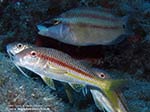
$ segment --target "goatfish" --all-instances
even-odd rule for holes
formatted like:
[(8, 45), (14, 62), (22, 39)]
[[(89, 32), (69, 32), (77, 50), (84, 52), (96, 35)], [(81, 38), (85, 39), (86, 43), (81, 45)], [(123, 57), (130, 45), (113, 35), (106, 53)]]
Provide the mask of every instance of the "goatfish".
[(43, 22), (43, 23), (37, 25), (37, 29), (39, 30), (38, 34), (44, 36), (52, 38), (64, 43), (77, 46), (82, 46), (101, 45), (110, 45), (120, 43), (123, 39), (124, 41), (125, 36), (120, 36), (124, 34), (125, 34), (126, 25), (125, 24), (125, 19), (115, 16), (110, 12), (97, 8), (74, 8), (76, 9), (72, 9), (61, 14), (59, 16)]
[[(60, 51), (58, 51), (54, 49), (38, 47), (34, 47), (36, 48), (29, 48), (22, 51), (13, 56), (12, 57), (14, 63), (19, 66), (27, 69), (32, 71), (37, 74), (43, 79), (48, 77), (52, 79), (68, 83), (71, 85), (76, 84), (87, 85), (99, 88), (102, 91), (107, 95), (107, 92), (111, 91), (113, 89), (121, 83), (122, 83), (123, 80), (110, 80), (112, 79), (106, 80), (108, 79), (104, 80), (99, 78), (87, 67), (83, 65), (78, 61), (72, 58), (68, 55)], [(108, 97), (110, 97), (109, 94)]]
[[(108, 102), (112, 102), (114, 103), (116, 98), (117, 100), (118, 99), (117, 101), (120, 101), (119, 98), (117, 98), (114, 95), (110, 100), (110, 101), (108, 99), (102, 92), (96, 89), (90, 89), (92, 95), (96, 105), (100, 110), (104, 110), (104, 107), (108, 112), (128, 112), (126, 111), (121, 111), (122, 109), (123, 108), (124, 110), (124, 106), (120, 105), (122, 106), (118, 105), (123, 103), (120, 103), (116, 102), (117, 106), (116, 106), (120, 111), (114, 111), (117, 110), (112, 108), (116, 108), (111, 106), (113, 105), (112, 104)], [(29, 48), (33, 48), (36, 46), (24, 43), (15, 43), (17, 42), (9, 44), (7, 46), (7, 51), (10, 56), (13, 56), (22, 51)], [(108, 75), (106, 75), (106, 72), (102, 71), (99, 69), (93, 69), (92, 67), (92, 70), (95, 74), (96, 75), (100, 78), (103, 79), (107, 79), (108, 77)], [(54, 84), (51, 78), (47, 77), (42, 77), (42, 78), (46, 84), (48, 84), (52, 89), (56, 89), (55, 88)], [(82, 90), (81, 89), (86, 86), (84, 86), (76, 84), (72, 84), (71, 87), (74, 89), (78, 89)], [(110, 92), (109, 93), (110, 95)]]

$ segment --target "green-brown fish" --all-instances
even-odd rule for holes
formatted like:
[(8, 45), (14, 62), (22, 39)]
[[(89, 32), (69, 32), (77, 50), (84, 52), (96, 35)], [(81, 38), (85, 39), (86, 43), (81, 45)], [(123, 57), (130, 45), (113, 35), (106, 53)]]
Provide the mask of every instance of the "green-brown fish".
[(68, 44), (79, 46), (99, 45), (108, 45), (115, 44), (121, 42), (124, 38), (124, 37), (120, 35), (125, 34), (124, 29), (125, 25), (123, 24), (125, 23), (122, 18), (115, 16), (110, 12), (97, 8), (75, 8), (63, 13), (59, 16), (57, 17), (44, 22), (44, 23), (37, 25), (38, 30), (39, 30), (38, 34), (49, 37)]

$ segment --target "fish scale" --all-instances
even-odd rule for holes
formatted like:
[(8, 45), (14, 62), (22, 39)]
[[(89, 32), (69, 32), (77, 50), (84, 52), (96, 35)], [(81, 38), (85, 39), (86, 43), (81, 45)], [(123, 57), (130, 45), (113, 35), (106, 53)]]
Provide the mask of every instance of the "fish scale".
[(75, 60), (72, 59), (69, 55), (65, 54), (64, 53), (59, 51), (58, 53), (56, 50), (50, 49), (44, 49), (44, 53), (41, 52), (43, 50), (39, 48), (38, 48), (35, 50), (40, 52), (40, 53), (38, 55), (39, 57), (48, 61), (52, 62), (61, 66), (63, 66), (67, 68), (71, 69), (77, 72), (85, 74), (85, 75), (90, 77), (91, 78), (93, 77), (90, 75), (94, 75), (93, 72), (90, 71), (86, 68), (80, 63), (79, 63)]

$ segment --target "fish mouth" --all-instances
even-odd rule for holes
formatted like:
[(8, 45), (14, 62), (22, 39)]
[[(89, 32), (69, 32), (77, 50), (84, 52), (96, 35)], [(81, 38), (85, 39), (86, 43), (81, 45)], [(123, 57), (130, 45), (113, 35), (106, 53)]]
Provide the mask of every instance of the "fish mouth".
[(6, 50), (9, 56), (12, 57), (15, 55), (11, 52), (11, 45), (10, 44), (6, 46)]
[(48, 31), (48, 28), (42, 25), (38, 25), (36, 26), (39, 31), (40, 32), (44, 32)]

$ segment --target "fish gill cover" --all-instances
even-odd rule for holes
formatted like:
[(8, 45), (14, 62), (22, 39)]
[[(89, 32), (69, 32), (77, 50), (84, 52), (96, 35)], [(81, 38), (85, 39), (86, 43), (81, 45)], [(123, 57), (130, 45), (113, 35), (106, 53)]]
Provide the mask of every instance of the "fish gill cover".
[[(35, 41), (41, 45), (56, 48), (69, 53), (73, 56), (75, 55), (82, 56), (82, 58), (91, 58), (92, 56), (100, 58), (101, 62), (98, 67), (102, 68), (110, 72), (111, 77), (118, 78), (124, 78), (129, 80), (129, 83), (121, 90), (127, 102), (128, 107), (131, 112), (149, 112), (150, 110), (150, 68), (150, 42), (149, 44), (150, 36), (150, 4), (149, 0), (0, 0), (0, 53), (1, 51), (0, 58), (0, 111), (3, 110), (9, 112), (10, 106), (14, 107), (18, 105), (26, 105), (24, 104), (33, 105), (35, 104), (44, 106), (49, 105), (49, 109), (53, 112), (59, 112), (63, 111), (67, 112), (97, 112), (99, 111), (95, 106), (90, 94), (85, 97), (80, 93), (73, 92), (74, 98), (74, 104), (69, 104), (66, 96), (62, 86), (59, 83), (57, 89), (55, 92), (58, 96), (53, 95), (53, 91), (48, 87), (40, 80), (32, 80), (25, 77), (19, 72), (14, 69), (13, 65), (9, 62), (5, 52), (5, 48), (8, 43), (16, 41), (35, 43)], [(68, 10), (74, 8), (82, 6), (87, 7), (97, 7), (106, 8), (110, 10), (118, 16), (122, 17), (131, 14), (133, 18), (128, 23), (130, 31), (134, 34), (126, 41), (120, 44), (115, 46), (103, 47), (99, 46), (94, 48), (92, 46), (87, 48), (92, 50), (88, 51), (82, 48), (67, 46), (62, 43), (51, 40), (44, 39), (45, 37), (40, 38), (37, 32), (36, 25), (40, 23), (45, 19), (55, 17)], [(92, 49), (95, 53), (93, 55)], [(92, 52), (90, 55), (89, 52)]]

